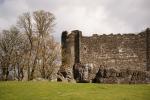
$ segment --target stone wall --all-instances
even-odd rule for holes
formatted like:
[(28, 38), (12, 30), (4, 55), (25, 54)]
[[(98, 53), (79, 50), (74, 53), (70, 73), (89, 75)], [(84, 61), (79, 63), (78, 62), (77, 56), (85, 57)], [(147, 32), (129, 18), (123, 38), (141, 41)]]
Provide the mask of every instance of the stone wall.
[(79, 38), (81, 34), (81, 32), (76, 30), (74, 31), (72, 31), (71, 34), (68, 34), (67, 30), (66, 32), (65, 30), (62, 34), (61, 42), (62, 44), (62, 66), (65, 67), (74, 67), (72, 66), (76, 63), (79, 63), (80, 61), (80, 54), (79, 56), (80, 49), (79, 51), (80, 47), (79, 49), (80, 45), (79, 47), (80, 43), (78, 42), (80, 42)]
[(150, 71), (150, 29), (148, 27), (146, 30), (146, 41), (147, 45), (146, 43), (147, 50), (145, 51), (147, 51), (146, 53), (147, 57), (146, 55), (147, 61), (147, 70)]
[(134, 34), (130, 34), (116, 35), (110, 34), (112, 35), (103, 35), (97, 36), (99, 35), (94, 35), (91, 37), (87, 37), (83, 36), (81, 37), (80, 54), (80, 59), (81, 63), (86, 64), (92, 64), (97, 67), (101, 66), (117, 68), (132, 69), (136, 69), (145, 70), (146, 68), (146, 46), (146, 38), (145, 33), (140, 33), (136, 35)]
[(75, 59), (74, 54), (74, 50), (75, 52), (74, 47), (74, 35), (73, 34), (69, 34), (68, 36), (68, 32), (64, 31), (62, 34), (61, 42), (62, 44), (61, 43), (62, 47), (62, 66), (65, 67), (69, 67), (73, 66), (74, 62), (74, 57)]
[(150, 68), (150, 52), (149, 54), (150, 48), (150, 31), (148, 28), (147, 30), (140, 33), (135, 34), (131, 33), (127, 34), (119, 34), (99, 35), (95, 34), (92, 36), (86, 37), (88, 36), (82, 36), (81, 32), (77, 30), (73, 31), (69, 35), (67, 32), (63, 32), (62, 37), (62, 67), (65, 67), (72, 68), (75, 63), (79, 63), (79, 62), (85, 65), (86, 64), (91, 66), (94, 68), (102, 66), (104, 66), (107, 68), (126, 69), (145, 70), (149, 70)]

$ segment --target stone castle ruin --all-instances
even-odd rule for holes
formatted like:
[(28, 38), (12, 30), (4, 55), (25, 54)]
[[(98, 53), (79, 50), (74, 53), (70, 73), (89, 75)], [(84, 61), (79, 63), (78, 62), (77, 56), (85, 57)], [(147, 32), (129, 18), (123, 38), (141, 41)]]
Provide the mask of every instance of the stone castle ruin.
[[(83, 36), (81, 31), (76, 30), (71, 32), (69, 35), (67, 31), (62, 32), (62, 36), (61, 40), (62, 46), (62, 64), (60, 72), (62, 73), (64, 77), (72, 77), (78, 82), (83, 81), (87, 82), (91, 81), (94, 82), (109, 83), (113, 83), (118, 82), (119, 78), (120, 80), (124, 80), (120, 82), (131, 82), (134, 74), (134, 76), (139, 79), (134, 79), (134, 82), (145, 83), (146, 80), (149, 80), (150, 60), (150, 30), (148, 27), (146, 30), (137, 34), (114, 34), (104, 35), (106, 34), (101, 35), (93, 34), (93, 36)], [(139, 77), (143, 77), (140, 80)], [(70, 76), (68, 74), (69, 72)], [(65, 71), (68, 70), (70, 71)], [(128, 80), (125, 79), (127, 78)]]

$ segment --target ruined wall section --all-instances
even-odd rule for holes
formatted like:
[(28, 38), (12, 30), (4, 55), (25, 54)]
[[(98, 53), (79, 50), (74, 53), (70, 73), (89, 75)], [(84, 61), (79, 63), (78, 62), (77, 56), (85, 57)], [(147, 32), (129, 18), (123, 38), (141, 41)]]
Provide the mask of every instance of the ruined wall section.
[(147, 51), (146, 53), (147, 57), (146, 55), (147, 59), (147, 70), (150, 71), (150, 29), (148, 27), (145, 32), (146, 32), (146, 41), (147, 45), (146, 43)]
[[(147, 66), (146, 64), (147, 60), (146, 52), (147, 48), (146, 41), (147, 43), (145, 31), (144, 33), (134, 34), (127, 34), (119, 35), (121, 34), (113, 35), (114, 34), (106, 35), (99, 35), (101, 36), (96, 35), (96, 34), (90, 37), (88, 37), (82, 36), (80, 42), (80, 62), (84, 64), (93, 64), (93, 66), (97, 67), (101, 66), (110, 67), (121, 69), (127, 69), (125, 68), (131, 69), (146, 70)], [(150, 51), (150, 48), (149, 49)]]
[(75, 63), (79, 63), (80, 61), (79, 52), (80, 52), (79, 48), (80, 50), (79, 45), (81, 32), (77, 30), (73, 30), (75, 31), (72, 31), (69, 35), (68, 32), (64, 31), (62, 34), (61, 40), (62, 46), (62, 67), (65, 68), (70, 68), (68, 67), (72, 68)]
[(74, 35), (72, 34), (67, 35), (69, 34), (65, 31), (65, 32), (62, 33), (61, 41), (62, 45), (62, 52), (61, 50), (62, 54), (62, 67), (64, 68), (69, 67), (73, 67), (71, 66), (74, 61)]

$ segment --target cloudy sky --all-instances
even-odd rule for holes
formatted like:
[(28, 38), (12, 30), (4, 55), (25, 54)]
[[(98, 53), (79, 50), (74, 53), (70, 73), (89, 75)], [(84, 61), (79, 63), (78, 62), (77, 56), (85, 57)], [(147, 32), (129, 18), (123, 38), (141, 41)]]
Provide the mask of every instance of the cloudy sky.
[(143, 30), (147, 27), (150, 27), (150, 0), (0, 0), (0, 29), (8, 28), (10, 25), (15, 24), (17, 17), (18, 16), (24, 12), (30, 12), (41, 9), (44, 10), (52, 12), (55, 15), (56, 19), (55, 24), (56, 22), (55, 30), (54, 34), (56, 39), (59, 40), (60, 38), (61, 33), (63, 30), (67, 30), (70, 32), (71, 30), (75, 30), (77, 29), (82, 31), (84, 35), (90, 35), (94, 33), (122, 33), (135, 32), (139, 32)]

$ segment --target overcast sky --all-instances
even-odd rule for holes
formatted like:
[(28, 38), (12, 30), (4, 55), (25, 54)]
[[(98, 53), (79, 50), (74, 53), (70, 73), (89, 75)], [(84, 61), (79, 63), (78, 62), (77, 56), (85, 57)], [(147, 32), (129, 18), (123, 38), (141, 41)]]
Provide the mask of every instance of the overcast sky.
[(22, 14), (24, 12), (39, 10), (40, 9), (48, 11), (54, 14), (56, 18), (56, 22), (55, 30), (54, 34), (57, 40), (59, 40), (62, 31), (65, 30), (69, 31), (69, 32), (73, 30), (77, 30), (77, 29), (82, 31), (84, 35), (90, 35), (94, 33), (122, 33), (135, 32), (139, 32), (150, 26), (150, 0), (0, 0), (0, 29), (8, 28), (10, 25), (15, 24), (18, 15)]

